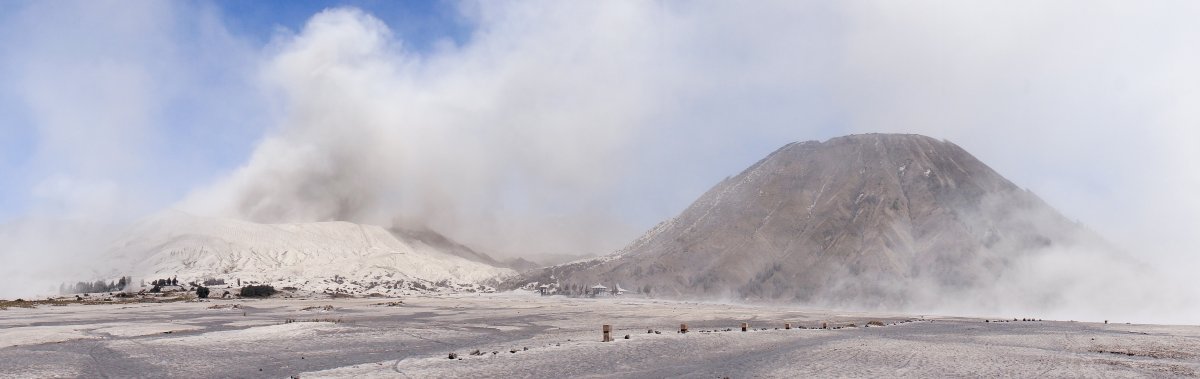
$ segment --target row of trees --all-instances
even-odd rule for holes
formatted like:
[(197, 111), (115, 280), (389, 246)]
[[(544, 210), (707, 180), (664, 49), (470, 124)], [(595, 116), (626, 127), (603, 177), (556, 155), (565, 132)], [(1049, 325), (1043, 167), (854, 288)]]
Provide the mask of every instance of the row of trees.
[[(568, 283), (564, 284), (559, 284), (557, 288), (558, 293), (569, 296), (585, 296), (590, 295), (591, 287), (590, 285), (577, 283)], [(641, 287), (634, 287), (634, 291), (639, 292), (646, 295), (650, 295), (653, 289), (651, 285), (648, 284)]]
[(151, 285), (156, 287), (161, 286), (177, 286), (178, 282), (177, 277), (167, 279), (160, 279), (152, 281)]
[[(60, 284), (59, 290), (60, 294), (83, 293), (98, 293), (124, 291), (126, 287), (132, 283), (132, 277), (121, 277), (120, 279), (110, 282), (100, 280), (93, 282), (78, 282), (72, 285), (65, 283)], [(251, 285), (241, 288), (240, 295), (246, 297), (265, 297), (273, 295), (276, 291), (271, 285)], [(224, 279), (205, 279), (202, 284), (190, 283), (196, 290), (198, 297), (206, 299), (211, 291), (205, 285), (225, 285)], [(161, 292), (163, 286), (179, 286), (177, 276), (167, 279), (157, 279), (150, 282), (153, 287), (148, 291), (154, 293)], [(240, 279), (236, 282), (241, 285)]]
[(249, 286), (242, 287), (240, 291), (240, 296), (245, 297), (268, 297), (276, 293), (276, 289), (272, 286), (268, 285), (247, 285)]
[[(273, 286), (267, 285), (248, 285), (240, 289), (240, 296), (245, 297), (268, 297), (278, 292)], [(196, 293), (197, 297), (203, 299), (209, 297), (211, 290), (204, 286), (197, 286), (195, 293)], [(226, 295), (229, 293), (226, 290)]]
[(123, 291), (131, 281), (131, 277), (122, 277), (118, 280), (107, 282), (102, 280), (98, 280), (94, 282), (78, 282), (73, 285), (69, 285), (66, 283), (61, 283), (59, 289), (61, 294), (80, 293), (97, 293)]

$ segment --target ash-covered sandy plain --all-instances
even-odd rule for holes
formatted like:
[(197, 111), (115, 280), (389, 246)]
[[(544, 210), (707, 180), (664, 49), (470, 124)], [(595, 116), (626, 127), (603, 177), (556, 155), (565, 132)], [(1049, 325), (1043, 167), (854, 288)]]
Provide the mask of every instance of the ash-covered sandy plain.
[[(217, 299), (154, 303), (82, 303), (11, 305), (0, 314), (0, 377), (301, 377), (305, 378), (604, 377), (776, 378), (781, 377), (1191, 377), (1200, 372), (1200, 327), (1128, 324), (1120, 320), (1097, 322), (1037, 319), (1037, 315), (979, 318), (908, 314), (860, 313), (790, 307), (687, 302), (634, 297), (566, 298), (518, 291), (490, 294), (466, 294), (384, 298), (325, 298)], [(603, 324), (612, 325), (613, 342), (601, 342)], [(688, 324), (689, 333), (679, 333), (680, 323)]]

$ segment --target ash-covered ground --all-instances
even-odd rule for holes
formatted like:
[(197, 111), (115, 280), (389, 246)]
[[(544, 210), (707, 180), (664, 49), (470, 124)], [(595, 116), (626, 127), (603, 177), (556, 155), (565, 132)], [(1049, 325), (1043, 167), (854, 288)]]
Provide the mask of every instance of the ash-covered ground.
[[(623, 297), (582, 298), (546, 297), (524, 292), (492, 294), (464, 294), (396, 299), (374, 298), (231, 300), (214, 299), (196, 302), (44, 305), (0, 309), (0, 377), (389, 377), (709, 377), (713, 378), (780, 377), (1151, 377), (1200, 375), (1200, 327), (1057, 321), (1021, 321), (940, 316), (841, 312), (785, 307), (698, 303)], [(612, 325), (614, 342), (601, 342), (601, 325)], [(677, 333), (681, 323), (687, 323), (690, 333)], [(740, 332), (740, 323), (749, 323), (750, 331)], [(1038, 315), (1009, 315), (1029, 319)]]

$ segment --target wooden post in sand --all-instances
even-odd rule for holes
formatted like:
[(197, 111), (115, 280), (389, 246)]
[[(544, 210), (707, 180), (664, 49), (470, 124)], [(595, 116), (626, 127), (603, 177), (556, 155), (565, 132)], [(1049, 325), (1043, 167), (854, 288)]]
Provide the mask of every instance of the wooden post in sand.
[(680, 329), (680, 333), (687, 333), (688, 331), (688, 327), (686, 323), (681, 323)]
[(745, 322), (744, 322), (742, 323), (741, 324), (741, 330), (742, 332), (746, 332), (748, 330), (749, 326), (749, 324)]
[(786, 330), (790, 330), (791, 328), (791, 323), (785, 323), (784, 325), (784, 329)]
[(612, 341), (611, 332), (611, 325), (606, 324), (602, 326), (603, 338), (603, 342), (610, 342)]

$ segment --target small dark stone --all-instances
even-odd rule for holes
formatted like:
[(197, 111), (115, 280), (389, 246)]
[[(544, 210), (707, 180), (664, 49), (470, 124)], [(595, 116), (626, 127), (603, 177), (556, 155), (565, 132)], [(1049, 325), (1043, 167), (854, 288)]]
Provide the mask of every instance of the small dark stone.
[(631, 336), (627, 334), (627, 335), (624, 336), (624, 339), (628, 339), (626, 340), (630, 339)]
[(457, 354), (453, 352), (450, 352), (448, 358), (449, 359), (453, 360), (458, 358)]

